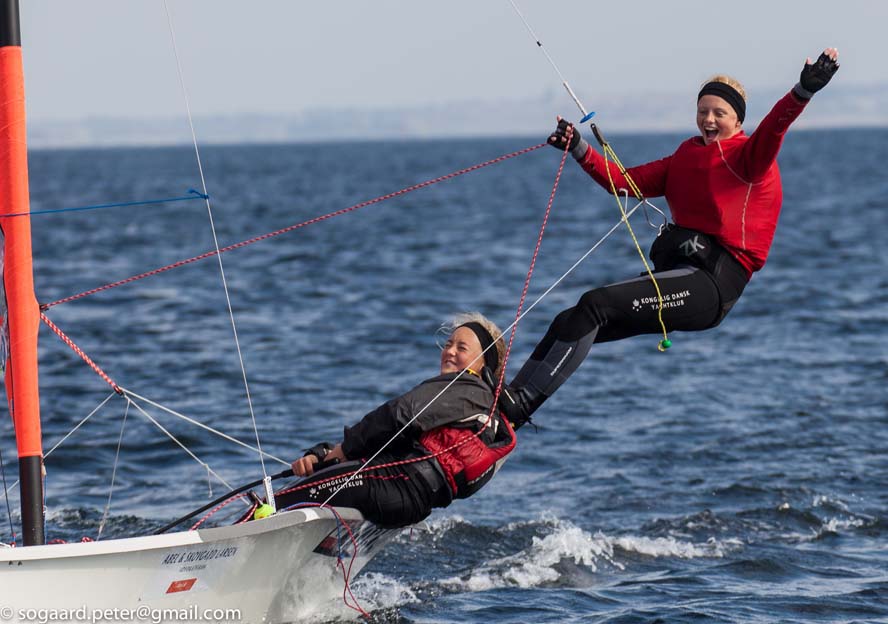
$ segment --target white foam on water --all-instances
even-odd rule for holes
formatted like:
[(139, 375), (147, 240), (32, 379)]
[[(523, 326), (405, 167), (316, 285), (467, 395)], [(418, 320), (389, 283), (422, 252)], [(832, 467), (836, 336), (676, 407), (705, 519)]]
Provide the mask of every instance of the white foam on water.
[[(457, 514), (446, 516), (436, 516), (418, 525), (415, 525), (404, 531), (403, 530), (397, 539), (410, 539), (415, 533), (423, 533), (431, 537), (433, 541), (437, 541), (446, 536), (446, 534), (457, 526), (470, 524), (463, 516)], [(424, 535), (423, 539), (428, 539)]]
[[(812, 508), (834, 508), (849, 515), (841, 516), (826, 517), (822, 519), (819, 527), (811, 527), (808, 533), (789, 532), (781, 536), (787, 539), (798, 542), (808, 542), (815, 541), (829, 534), (838, 534), (843, 531), (869, 526), (875, 518), (853, 512), (848, 504), (836, 497), (818, 494), (813, 497)], [(789, 504), (785, 503), (779, 510), (789, 509)]]
[(374, 572), (362, 575), (352, 583), (352, 589), (355, 596), (366, 610), (385, 609), (418, 602), (420, 600), (410, 586), (394, 578), (388, 577), (383, 574)]
[(561, 573), (554, 567), (564, 559), (572, 559), (576, 565), (585, 565), (593, 571), (597, 570), (597, 563), (602, 559), (611, 560), (612, 547), (604, 540), (568, 523), (562, 523), (554, 532), (541, 538), (533, 537), (530, 547), (515, 554), (489, 561), (471, 572), (468, 576), (447, 578), (440, 582), (446, 588), (473, 592), (508, 586), (533, 587), (557, 581)]
[[(368, 612), (394, 608), (419, 601), (414, 591), (406, 584), (398, 580), (379, 573), (367, 573), (350, 583), (353, 595), (362, 609)], [(340, 596), (320, 606), (309, 615), (295, 618), (296, 621), (308, 624), (333, 621), (363, 621), (362, 616), (355, 610), (346, 605)]]
[(812, 505), (816, 508), (822, 506), (831, 506), (836, 507), (846, 512), (850, 512), (848, 505), (844, 502), (836, 498), (824, 495), (815, 495)]
[(610, 537), (600, 532), (592, 534), (574, 525), (570, 522), (547, 517), (543, 519), (543, 526), (551, 527), (551, 532), (541, 537), (533, 537), (530, 546), (512, 555), (488, 561), (465, 575), (443, 579), (439, 584), (446, 589), (460, 591), (483, 591), (496, 588), (514, 586), (525, 588), (539, 586), (558, 581), (564, 573), (558, 565), (571, 561), (575, 566), (583, 566), (591, 573), (596, 573), (603, 564), (621, 570), (625, 569), (625, 564), (618, 560), (617, 549), (652, 557), (707, 558), (724, 556), (727, 551), (741, 545), (737, 540), (720, 541), (713, 539), (700, 545), (669, 538), (652, 538), (632, 536)]
[(671, 537), (659, 538), (654, 538), (631, 536), (625, 536), (612, 539), (612, 545), (623, 550), (653, 557), (674, 557), (686, 559), (701, 558), (722, 558), (730, 550), (742, 544), (739, 540), (728, 540), (722, 541), (711, 538), (705, 543), (699, 544), (681, 541)]
[(868, 522), (866, 520), (859, 518), (847, 518), (843, 519), (839, 518), (831, 518), (824, 523), (824, 527), (830, 530), (837, 531), (840, 529), (857, 528), (867, 526)]
[(856, 518), (841, 518), (835, 517), (824, 520), (820, 530), (817, 534), (818, 536), (824, 533), (834, 533), (838, 534), (842, 529), (847, 529), (864, 527), (868, 524), (864, 519)]

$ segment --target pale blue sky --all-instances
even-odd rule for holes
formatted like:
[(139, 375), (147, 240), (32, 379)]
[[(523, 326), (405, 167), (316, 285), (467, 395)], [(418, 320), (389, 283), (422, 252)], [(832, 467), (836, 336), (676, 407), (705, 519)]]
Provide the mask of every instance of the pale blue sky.
[[(254, 112), (286, 113), (321, 107), (388, 107), (475, 99), (517, 98), (560, 89), (560, 82), (507, 0), (358, 0), (322, 1), (168, 0), (194, 115)], [(515, 0), (584, 103), (594, 111), (597, 96), (619, 93), (694, 92), (701, 81), (716, 71), (734, 74), (749, 87), (791, 87), (805, 58), (830, 45), (839, 47), (842, 65), (837, 81), (850, 85), (888, 83), (885, 25), (888, 21), (888, 0), (803, 1), (745, 0), (735, 3), (694, 0), (579, 1)], [(28, 110), (31, 120), (80, 118), (86, 116), (181, 116), (184, 109), (162, 0), (24, 0), (22, 10)], [(573, 104), (564, 96), (564, 110), (574, 114)]]

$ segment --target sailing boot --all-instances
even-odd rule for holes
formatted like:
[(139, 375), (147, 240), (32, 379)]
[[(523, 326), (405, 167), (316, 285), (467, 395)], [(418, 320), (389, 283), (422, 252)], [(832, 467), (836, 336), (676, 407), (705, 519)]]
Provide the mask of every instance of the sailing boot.
[(517, 430), (527, 423), (534, 424), (530, 416), (543, 401), (539, 401), (536, 405), (533, 405), (524, 388), (517, 388), (507, 384), (503, 386), (499, 396), (497, 405), (500, 411), (509, 422), (514, 430)]
[(575, 341), (566, 342), (548, 337), (543, 340), (509, 385), (504, 387), (497, 405), (516, 429), (530, 421), (531, 416), (560, 386), (580, 365), (589, 351), (597, 333), (597, 329)]

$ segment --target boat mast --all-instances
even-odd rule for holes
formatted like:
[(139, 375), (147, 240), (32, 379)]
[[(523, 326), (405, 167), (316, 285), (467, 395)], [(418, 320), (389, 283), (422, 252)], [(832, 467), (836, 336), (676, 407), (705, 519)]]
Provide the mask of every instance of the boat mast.
[(37, 342), (39, 324), (39, 310), (34, 291), (31, 253), (24, 86), (18, 0), (0, 0), (0, 227), (3, 237), (3, 283), (9, 350), (6, 372), (7, 395), (16, 433), (21, 489), (22, 540), (25, 546), (44, 543), (43, 466), (38, 387)]

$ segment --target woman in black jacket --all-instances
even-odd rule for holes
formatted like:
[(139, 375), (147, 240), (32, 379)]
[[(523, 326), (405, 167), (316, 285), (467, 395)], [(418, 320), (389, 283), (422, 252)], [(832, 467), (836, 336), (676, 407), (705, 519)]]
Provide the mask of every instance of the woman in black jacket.
[[(277, 508), (323, 503), (356, 508), (368, 519), (383, 527), (402, 527), (421, 521), (429, 515), (433, 507), (446, 507), (455, 498), (464, 498), (474, 493), (489, 480), (515, 444), (514, 430), (496, 411), (491, 418), (495, 384), (498, 380), (505, 349), (499, 328), (477, 312), (457, 316), (448, 326), (450, 333), (441, 353), (440, 374), (376, 408), (351, 427), (345, 427), (343, 439), (339, 444), (319, 443), (291, 464), (294, 474), (306, 478), (274, 495)], [(337, 465), (315, 472), (315, 466), (321, 463)]]

